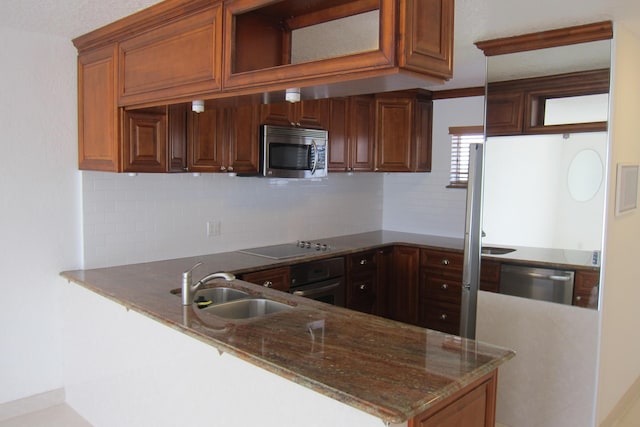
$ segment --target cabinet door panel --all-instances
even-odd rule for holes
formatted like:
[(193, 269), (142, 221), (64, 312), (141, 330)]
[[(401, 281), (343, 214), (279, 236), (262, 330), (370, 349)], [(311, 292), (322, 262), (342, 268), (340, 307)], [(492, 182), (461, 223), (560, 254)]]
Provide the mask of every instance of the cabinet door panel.
[(259, 154), (260, 150), (258, 118), (258, 111), (259, 107), (254, 105), (245, 105), (234, 108), (231, 112), (233, 119), (229, 122), (231, 138), (229, 141), (229, 160), (228, 171), (233, 172), (247, 174), (257, 174), (259, 171)]
[(486, 123), (488, 136), (505, 135), (514, 135), (521, 134), (523, 130), (524, 91), (517, 91), (519, 92), (489, 93), (487, 99), (487, 112)]
[(189, 149), (189, 170), (196, 172), (218, 172), (225, 171), (225, 164), (227, 157), (226, 146), (227, 148), (226, 140), (228, 136), (226, 122), (226, 113), (224, 109), (207, 108), (203, 113), (189, 113), (189, 135), (188, 139)]
[(375, 133), (375, 105), (373, 96), (356, 96), (350, 98), (349, 113), (350, 124), (349, 133), (351, 168), (356, 171), (373, 171), (374, 165), (374, 146), (373, 142)]
[(221, 89), (220, 78), (221, 70), (222, 44), (221, 35), (222, 5), (217, 5), (210, 8), (174, 21), (155, 29), (120, 42), (119, 67), (119, 101), (121, 105), (145, 102), (216, 91)]
[(405, 24), (404, 54), (401, 65), (418, 72), (428, 70), (432, 73), (446, 79), (451, 78), (453, 73), (453, 44), (454, 0), (406, 0), (405, 8), (401, 13), (401, 19)]
[(166, 129), (167, 117), (165, 108), (158, 111), (125, 111), (123, 122), (125, 128), (123, 134), (123, 171), (128, 172), (166, 172), (166, 152), (167, 144)]
[(393, 257), (395, 276), (395, 281), (391, 288), (387, 289), (389, 297), (393, 302), (393, 312), (389, 315), (393, 319), (407, 323), (414, 324), (418, 324), (419, 288), (419, 248), (396, 246), (393, 253)]
[(348, 98), (331, 98), (329, 106), (329, 127), (328, 170), (331, 172), (343, 172), (348, 171), (350, 166), (348, 161), (349, 155), (348, 130), (350, 119), (348, 116)]
[(376, 131), (375, 135), (376, 145), (376, 169), (383, 172), (387, 171), (406, 172), (410, 171), (410, 166), (412, 153), (410, 149), (413, 136), (412, 128), (413, 122), (413, 103), (411, 99), (393, 98), (376, 99)]
[(119, 116), (117, 107), (115, 82), (116, 64), (116, 46), (112, 45), (86, 54), (80, 54), (78, 58), (78, 122), (79, 144), (78, 157), (80, 169), (119, 172), (121, 167), (120, 160)]
[(183, 172), (188, 170), (187, 159), (187, 104), (176, 104), (168, 106), (168, 135), (169, 171), (174, 172)]

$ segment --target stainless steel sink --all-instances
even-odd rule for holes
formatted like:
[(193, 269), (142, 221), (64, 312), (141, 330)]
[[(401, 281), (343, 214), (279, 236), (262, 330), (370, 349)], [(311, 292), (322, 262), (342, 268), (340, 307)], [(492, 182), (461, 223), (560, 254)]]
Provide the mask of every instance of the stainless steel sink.
[(202, 310), (217, 316), (229, 319), (247, 319), (285, 311), (294, 308), (286, 304), (271, 300), (262, 298), (246, 298), (220, 304), (210, 305)]
[(483, 246), (481, 250), (482, 255), (483, 254), (492, 255), (502, 255), (513, 252), (516, 250), (511, 248)]
[(194, 302), (198, 307), (203, 308), (215, 304), (225, 303), (248, 297), (248, 293), (233, 288), (225, 287), (214, 287), (212, 288), (206, 288), (196, 291), (194, 298)]

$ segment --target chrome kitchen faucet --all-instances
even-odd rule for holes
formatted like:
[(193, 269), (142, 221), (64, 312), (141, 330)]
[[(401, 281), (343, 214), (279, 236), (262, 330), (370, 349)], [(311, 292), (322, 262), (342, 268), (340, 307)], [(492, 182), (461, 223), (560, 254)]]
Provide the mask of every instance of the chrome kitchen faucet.
[(192, 271), (203, 263), (198, 262), (190, 269), (182, 273), (182, 305), (189, 305), (193, 304), (193, 294), (203, 285), (214, 279), (222, 278), (229, 282), (235, 280), (235, 275), (231, 274), (232, 273), (220, 272), (212, 273), (207, 275), (194, 284), (192, 284)]

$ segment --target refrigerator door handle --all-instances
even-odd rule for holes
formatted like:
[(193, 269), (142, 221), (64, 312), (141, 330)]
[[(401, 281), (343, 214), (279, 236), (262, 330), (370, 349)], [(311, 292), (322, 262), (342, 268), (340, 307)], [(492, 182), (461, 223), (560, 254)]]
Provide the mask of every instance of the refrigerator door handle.
[(470, 151), (469, 176), (467, 188), (467, 199), (464, 242), (463, 277), (461, 296), (460, 335), (466, 338), (475, 339), (477, 300), (477, 295), (479, 286), (481, 237), (482, 173), (484, 144), (470, 144)]

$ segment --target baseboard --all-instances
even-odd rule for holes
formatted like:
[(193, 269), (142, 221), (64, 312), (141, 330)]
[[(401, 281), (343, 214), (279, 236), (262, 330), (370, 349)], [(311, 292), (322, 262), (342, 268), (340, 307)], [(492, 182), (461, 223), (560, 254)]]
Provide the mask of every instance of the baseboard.
[(46, 392), (5, 403), (0, 405), (0, 421), (2, 421), (29, 413), (45, 409), (65, 402), (65, 390), (62, 388)]
[(615, 427), (620, 420), (625, 416), (632, 407), (640, 401), (640, 376), (625, 393), (613, 409), (599, 425), (599, 427)]

